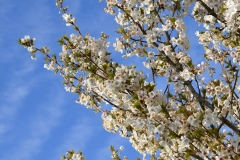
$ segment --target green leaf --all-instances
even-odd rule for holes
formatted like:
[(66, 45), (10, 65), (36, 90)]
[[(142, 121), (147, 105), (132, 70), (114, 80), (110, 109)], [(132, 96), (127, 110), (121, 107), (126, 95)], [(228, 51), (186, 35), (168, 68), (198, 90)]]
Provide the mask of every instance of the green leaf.
[(150, 92), (154, 90), (155, 86), (156, 85), (148, 85), (146, 86), (145, 86), (148, 92)]
[(57, 67), (54, 71), (55, 74), (58, 73), (59, 69)]
[(118, 29), (118, 33), (123, 34), (125, 33), (125, 31), (123, 27), (119, 27)]
[(167, 97), (169, 98), (173, 97), (173, 96), (168, 90)]
[(202, 92), (205, 97), (206, 95), (206, 89), (202, 89), (201, 92)]
[(138, 95), (134, 92), (131, 96), (132, 96), (132, 98), (137, 100), (138, 99)]
[(223, 13), (228, 9), (224, 7), (224, 6), (223, 4), (219, 11), (219, 13), (223, 14)]
[(194, 136), (199, 138), (203, 135), (204, 131), (200, 128), (201, 129), (197, 129), (193, 131), (193, 134)]
[(179, 11), (181, 10), (181, 7), (180, 0), (176, 0), (178, 1), (174, 2), (176, 6), (176, 10)]
[(112, 152), (115, 151), (114, 146), (110, 146), (109, 148)]
[(176, 18), (174, 16), (173, 18), (169, 18), (169, 19), (173, 25), (174, 23), (175, 25)]
[(189, 158), (190, 156), (194, 155), (194, 151), (190, 149), (186, 149), (185, 151), (186, 155), (185, 153), (185, 158)]
[(199, 13), (197, 9), (194, 13), (194, 16), (199, 15), (197, 14)]
[(141, 7), (140, 10), (141, 15), (144, 15), (144, 11)]
[(194, 68), (193, 64), (191, 59), (187, 62), (187, 66), (191, 67), (189, 68)]
[(133, 107), (139, 110), (140, 111), (142, 111), (142, 107), (140, 101), (136, 101), (133, 105)]

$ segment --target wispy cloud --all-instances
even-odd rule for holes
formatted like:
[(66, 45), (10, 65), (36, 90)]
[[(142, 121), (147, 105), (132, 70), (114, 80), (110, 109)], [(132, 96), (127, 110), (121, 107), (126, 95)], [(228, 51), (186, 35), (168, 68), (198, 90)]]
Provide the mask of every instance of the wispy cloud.
[[(71, 7), (69, 9), (69, 10), (71, 13), (78, 14), (79, 12), (82, 8), (82, 0), (76, 0), (78, 1), (74, 0), (72, 1), (64, 1), (66, 2), (62, 5), (67, 6)], [(88, 1), (89, 2), (92, 0)]]
[(59, 123), (60, 118), (62, 114), (62, 105), (64, 104), (63, 95), (60, 93), (56, 95), (52, 94), (52, 101), (47, 104), (41, 104), (35, 107), (38, 108), (37, 112), (37, 116), (32, 115), (32, 120), (27, 128), (28, 132), (24, 135), (20, 141), (16, 142), (16, 146), (12, 149), (11, 154), (4, 155), (4, 159), (24, 160), (33, 159), (31, 158), (39, 152), (40, 152), (42, 146), (49, 136), (51, 132)]
[[(28, 94), (29, 94), (31, 86), (35, 83), (35, 79), (29, 78), (31, 82), (26, 83), (25, 81), (21, 80), (21, 77), (26, 75), (33, 71), (33, 69), (26, 69), (21, 70), (17, 71), (19, 72), (12, 73), (11, 77), (8, 77), (10, 81), (6, 81), (2, 82), (1, 86), (0, 95), (0, 103), (1, 101), (0, 108), (0, 143), (5, 140), (2, 138), (6, 132), (10, 129), (11, 129), (14, 118), (21, 105), (21, 104), (25, 99)], [(23, 65), (19, 65), (20, 69)], [(2, 77), (5, 78), (7, 77)]]
[(0, 4), (1, 8), (0, 13), (0, 18), (5, 20), (8, 19), (8, 16), (6, 16), (9, 11), (17, 4), (13, 3), (9, 3), (8, 1), (1, 1)]
[(93, 135), (95, 131), (95, 130), (94, 126), (90, 126), (89, 123), (90, 119), (85, 117), (80, 117), (76, 122), (72, 124), (72, 126), (69, 130), (64, 137), (64, 138), (59, 147), (55, 149), (55, 157), (52, 159), (59, 159), (60, 156), (65, 154), (66, 151), (73, 149), (76, 151), (80, 150), (84, 150), (87, 144)]
[(110, 137), (106, 139), (106, 143), (105, 143), (103, 148), (101, 148), (96, 152), (95, 159), (96, 160), (103, 159), (101, 160), (110, 159), (111, 155), (111, 152), (109, 148), (110, 146), (114, 146), (116, 150), (118, 150), (120, 146), (124, 146), (127, 145), (126, 140), (127, 139), (125, 139), (119, 135), (111, 135), (113, 136), (108, 136)]

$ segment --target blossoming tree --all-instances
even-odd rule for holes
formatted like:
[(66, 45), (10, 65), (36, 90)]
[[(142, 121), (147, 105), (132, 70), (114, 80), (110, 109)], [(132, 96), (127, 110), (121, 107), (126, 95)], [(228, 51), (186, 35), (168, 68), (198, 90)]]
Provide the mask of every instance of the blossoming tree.
[[(58, 56), (51, 53), (48, 47), (38, 48), (34, 46), (34, 38), (26, 37), (19, 39), (19, 43), (29, 50), (34, 60), (36, 52), (42, 52), (45, 56), (44, 68), (57, 72), (64, 78), (63, 84), (66, 90), (78, 94), (80, 99), (75, 102), (82, 104), (96, 112), (101, 112), (104, 127), (107, 131), (118, 133), (122, 136), (128, 138), (134, 148), (141, 153), (152, 155), (152, 159), (191, 159), (210, 160), (240, 159), (240, 100), (239, 96), (240, 88), (240, 83), (238, 82), (240, 65), (240, 0), (106, 0), (107, 6), (104, 10), (109, 14), (115, 15), (115, 21), (119, 25), (118, 29), (119, 37), (113, 45), (116, 51), (124, 53), (122, 58), (135, 57), (147, 57), (144, 66), (149, 69), (152, 81), (148, 81), (146, 73), (136, 70), (134, 65), (128, 66), (119, 64), (111, 59), (108, 50), (109, 45), (106, 33), (101, 33), (101, 37), (97, 39), (88, 35), (83, 35), (77, 25), (76, 20), (63, 4), (63, 0), (57, 0), (56, 4), (62, 13), (67, 26), (73, 26), (77, 33), (58, 39), (63, 51)], [(203, 56), (205, 60), (199, 64), (194, 63), (189, 53), (190, 43), (186, 31), (187, 27), (184, 22), (185, 16), (190, 16), (205, 27), (204, 30), (196, 32), (199, 42), (206, 49)], [(69, 151), (67, 156), (62, 158), (66, 160), (74, 159), (78, 160), (85, 159), (81, 152)], [(166, 89), (157, 90), (155, 80), (159, 77), (167, 77)], [(119, 160), (128, 158), (121, 156), (120, 151), (110, 147), (113, 159)], [(113, 108), (103, 109), (103, 102), (110, 104)]]

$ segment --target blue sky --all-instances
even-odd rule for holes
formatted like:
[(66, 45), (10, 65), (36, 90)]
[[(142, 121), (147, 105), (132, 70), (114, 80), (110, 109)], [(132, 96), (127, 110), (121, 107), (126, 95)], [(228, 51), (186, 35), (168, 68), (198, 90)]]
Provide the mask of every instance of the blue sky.
[[(37, 54), (37, 61), (31, 60), (30, 55), (23, 47), (17, 44), (17, 40), (25, 35), (29, 35), (36, 38), (36, 47), (42, 47), (46, 45), (50, 47), (52, 53), (59, 53), (61, 49), (58, 45), (57, 40), (64, 34), (68, 35), (75, 31), (70, 27), (66, 27), (65, 23), (61, 18), (58, 9), (55, 5), (55, 0), (43, 0), (39, 1), (27, 0), (11, 0), (5, 1), (1, 0), (0, 3), (0, 72), (1, 76), (0, 81), (0, 159), (3, 160), (60, 160), (60, 156), (70, 149), (82, 150), (89, 160), (110, 159), (109, 145), (113, 145), (117, 148), (122, 145), (125, 147), (123, 154), (128, 155), (129, 159), (135, 159), (139, 154), (133, 149), (127, 139), (122, 138), (118, 134), (108, 133), (103, 129), (100, 114), (94, 114), (91, 110), (87, 109), (83, 106), (76, 104), (77, 95), (65, 91), (61, 83), (62, 79), (59, 75), (54, 75), (54, 73), (43, 68), (43, 56)], [(114, 21), (114, 17), (106, 14), (103, 10), (105, 3), (99, 3), (98, 0), (65, 0), (65, 4), (77, 19), (77, 23), (84, 34), (89, 32), (93, 36), (99, 37), (101, 30), (110, 35), (109, 41), (113, 44), (116, 37), (115, 31), (117, 26)], [(196, 23), (191, 22), (191, 28), (187, 31), (192, 33), (191, 40), (191, 44), (193, 44), (192, 54), (197, 58), (196, 49), (197, 41), (194, 34), (195, 32)], [(119, 59), (122, 55), (119, 53), (113, 53), (114, 59)], [(136, 58), (132, 58), (130, 63), (137, 63), (142, 64)], [(127, 63), (125, 59), (119, 63)]]

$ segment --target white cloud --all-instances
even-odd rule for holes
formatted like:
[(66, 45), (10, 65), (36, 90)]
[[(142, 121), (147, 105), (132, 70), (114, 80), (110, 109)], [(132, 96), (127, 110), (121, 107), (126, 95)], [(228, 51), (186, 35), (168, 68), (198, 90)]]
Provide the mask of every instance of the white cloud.
[(111, 152), (109, 148), (107, 147), (103, 148), (102, 148), (98, 150), (96, 155), (95, 160), (99, 160), (99, 159), (103, 160), (110, 159), (111, 155)]
[[(29, 91), (29, 88), (25, 86), (16, 87), (12, 86), (11, 86), (8, 91), (4, 92), (7, 94), (3, 95), (3, 96), (6, 101), (3, 105), (3, 103), (1, 104), (0, 113), (0, 137), (9, 129), (13, 126), (12, 125), (11, 123), (22, 101), (25, 98)], [(4, 139), (0, 138), (1, 139), (3, 140)], [(0, 141), (1, 143), (1, 140)]]
[(0, 108), (0, 142), (4, 141), (4, 138), (2, 138), (7, 131), (10, 130), (13, 125), (12, 123), (16, 114), (18, 111), (21, 104), (25, 99), (28, 94), (29, 94), (31, 86), (33, 86), (35, 82), (34, 79), (30, 78), (29, 79), (30, 82), (26, 83), (22, 78), (21, 80), (21, 76), (24, 76), (32, 71), (33, 70), (25, 70), (21, 71), (21, 70), (17, 73), (19, 74), (14, 74), (10, 77), (10, 81), (5, 82), (1, 82), (4, 84), (2, 89), (0, 92), (0, 103), (1, 101)]
[(67, 151), (73, 149), (76, 151), (80, 150), (84, 150), (87, 144), (93, 135), (96, 130), (95, 131), (94, 126), (90, 126), (89, 123), (90, 119), (88, 118), (83, 118), (81, 117), (78, 121), (73, 124), (72, 123), (72, 127), (66, 135), (61, 143), (61, 145), (55, 150), (55, 154), (53, 154), (57, 156), (52, 159), (59, 159), (60, 156), (65, 154), (66, 152)]
[(125, 146), (126, 144), (126, 139), (125, 139), (118, 134), (110, 136), (109, 137), (106, 141), (106, 144), (104, 144), (104, 147), (99, 149), (96, 153), (95, 160), (97, 160), (102, 159), (100, 160), (110, 159), (111, 155), (111, 152), (109, 148), (110, 146), (114, 146), (115, 149), (118, 150), (120, 146)]
[[(30, 55), (28, 55), (29, 57), (28, 57), (29, 59), (22, 62), (22, 64), (17, 67), (17, 71), (16, 69), (15, 71), (16, 67), (17, 66), (11, 67), (11, 75), (12, 73), (14, 77), (15, 76), (21, 77), (26, 75), (34, 71), (36, 66), (36, 62), (35, 64), (32, 60), (30, 60)], [(20, 56), (19, 59), (21, 58)]]
[(17, 142), (15, 146), (17, 146), (12, 149), (12, 153), (10, 154), (5, 155), (4, 159), (25, 160), (32, 159), (31, 157), (35, 155), (40, 151), (42, 146), (49, 136), (52, 130), (58, 125), (60, 118), (62, 114), (62, 106), (64, 103), (63, 99), (64, 99), (64, 98), (62, 93), (54, 94), (51, 95), (53, 96), (48, 99), (52, 98), (52, 101), (47, 104), (41, 104), (37, 106), (36, 106), (38, 114), (36, 116), (32, 114), (32, 119), (33, 119), (30, 123), (25, 125), (29, 125), (28, 132), (24, 137), (21, 137), (20, 141)]
[(3, 20), (8, 19), (8, 16), (6, 16), (9, 11), (12, 10), (15, 5), (14, 3), (10, 3), (7, 1), (1, 1), (0, 4), (1, 8), (0, 13), (0, 18)]
[(82, 7), (82, 3), (81, 0), (73, 0), (69, 1), (64, 1), (67, 2), (62, 5), (67, 6), (69, 6), (69, 11), (75, 14), (79, 13), (79, 11), (80, 11)]

